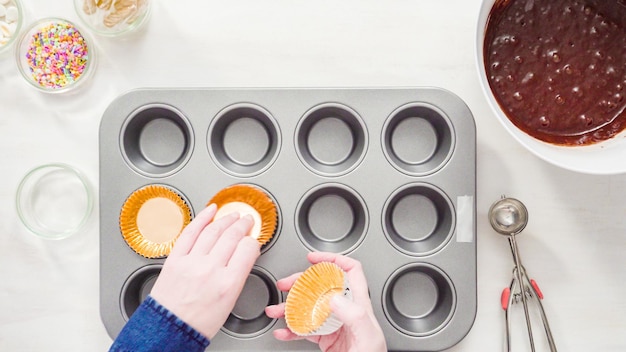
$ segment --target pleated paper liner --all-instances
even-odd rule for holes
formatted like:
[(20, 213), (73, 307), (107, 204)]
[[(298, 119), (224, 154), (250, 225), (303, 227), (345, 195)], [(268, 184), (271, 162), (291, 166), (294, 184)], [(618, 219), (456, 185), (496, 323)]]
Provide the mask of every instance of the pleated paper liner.
[(254, 223), (249, 235), (254, 238), (262, 245), (266, 244), (273, 236), (276, 230), (278, 217), (276, 205), (266, 193), (258, 188), (250, 185), (237, 184), (220, 190), (207, 204), (215, 203), (218, 208), (217, 212), (214, 218), (215, 220), (234, 212), (238, 212), (242, 216), (250, 214), (253, 217)]
[(351, 299), (352, 298), (345, 272), (336, 264), (328, 262), (321, 262), (310, 267), (298, 278), (288, 293), (285, 308), (285, 317), (288, 328), (298, 336), (323, 335), (330, 334), (338, 330), (343, 323), (332, 314), (330, 307), (330, 300), (335, 295), (343, 295)]
[(181, 232), (191, 221), (192, 216), (190, 207), (178, 193), (167, 187), (159, 185), (149, 185), (137, 190), (130, 195), (122, 206), (119, 220), (121, 233), (128, 245), (137, 253), (147, 258), (160, 258), (168, 255)]

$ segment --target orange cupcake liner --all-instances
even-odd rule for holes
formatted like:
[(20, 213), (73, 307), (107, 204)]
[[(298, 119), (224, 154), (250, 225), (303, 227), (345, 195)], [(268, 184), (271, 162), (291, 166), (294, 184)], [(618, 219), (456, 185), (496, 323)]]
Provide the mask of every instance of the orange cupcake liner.
[(344, 324), (333, 315), (330, 308), (330, 299), (336, 295), (342, 295), (351, 298), (348, 281), (344, 271), (336, 264), (328, 262), (321, 262), (310, 267), (297, 279), (288, 294), (285, 305), (285, 317), (288, 328), (298, 336), (323, 335), (333, 333)]
[[(188, 205), (178, 193), (167, 187), (158, 185), (149, 185), (134, 191), (127, 199), (123, 205), (120, 213), (119, 222), (122, 235), (127, 244), (137, 253), (147, 258), (159, 258), (167, 256), (170, 252), (183, 229), (191, 222), (192, 216), (190, 207)], [(182, 221), (182, 225), (179, 231), (171, 235), (169, 240), (162, 242), (156, 242), (148, 238), (142, 233), (138, 223), (138, 215), (144, 205), (149, 201), (157, 198), (166, 199), (170, 201), (177, 206), (180, 211)]]
[(206, 205), (213, 203), (217, 205), (218, 210), (228, 204), (239, 202), (247, 204), (255, 210), (259, 215), (261, 219), (261, 224), (259, 234), (256, 238), (260, 245), (266, 244), (274, 235), (276, 230), (278, 219), (277, 207), (273, 200), (262, 190), (253, 186), (241, 184), (237, 184), (225, 188), (219, 191)]

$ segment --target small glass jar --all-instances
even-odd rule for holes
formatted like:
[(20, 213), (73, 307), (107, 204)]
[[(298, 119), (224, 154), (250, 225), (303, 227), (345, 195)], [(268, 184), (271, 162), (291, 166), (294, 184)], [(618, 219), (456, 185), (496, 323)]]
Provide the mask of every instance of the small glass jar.
[(36, 22), (26, 29), (19, 41), (16, 52), (17, 66), (24, 79), (31, 85), (40, 91), (48, 93), (58, 93), (70, 91), (84, 84), (92, 76), (96, 66), (96, 50), (88, 34), (73, 23), (64, 19), (56, 18), (46, 18)]
[(122, 36), (139, 30), (148, 20), (150, 16), (151, 4), (151, 0), (119, 0), (115, 1), (109, 0), (74, 0), (74, 6), (77, 13), (83, 23), (92, 31), (98, 35), (110, 37)]
[(22, 28), (24, 20), (24, 9), (21, 3), (21, 0), (0, 0), (0, 57), (9, 52), (11, 49)]
[(81, 230), (88, 221), (93, 209), (94, 197), (91, 186), (86, 177), (77, 169), (67, 164), (56, 163), (39, 166), (29, 171), (23, 178), (18, 187), (16, 194), (16, 206), (18, 215), (23, 224), (33, 233), (45, 239), (62, 239), (70, 236)]

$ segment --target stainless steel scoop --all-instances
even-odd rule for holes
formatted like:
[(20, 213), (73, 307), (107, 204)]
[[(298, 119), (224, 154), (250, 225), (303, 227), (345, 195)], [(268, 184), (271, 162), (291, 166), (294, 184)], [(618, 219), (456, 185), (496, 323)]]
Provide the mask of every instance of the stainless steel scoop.
[(516, 240), (516, 236), (525, 228), (528, 221), (528, 212), (523, 203), (516, 199), (503, 196), (490, 207), (488, 215), (490, 223), (494, 230), (499, 233), (508, 237), (514, 262), (513, 277), (509, 286), (503, 290), (501, 298), (502, 307), (505, 311), (506, 337), (507, 351), (511, 351), (510, 319), (509, 318), (511, 305), (522, 300), (530, 344), (532, 352), (536, 351), (530, 318), (528, 302), (530, 300), (535, 301), (539, 309), (543, 325), (551, 352), (556, 352), (557, 350), (542, 303), (543, 295), (535, 281), (528, 278), (525, 268), (522, 264)]

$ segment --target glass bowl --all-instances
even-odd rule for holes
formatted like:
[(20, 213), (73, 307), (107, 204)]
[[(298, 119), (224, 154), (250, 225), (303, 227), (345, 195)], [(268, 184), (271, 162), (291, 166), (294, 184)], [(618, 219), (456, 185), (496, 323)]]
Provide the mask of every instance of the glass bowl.
[(10, 51), (23, 26), (24, 18), (24, 10), (20, 0), (8, 0), (6, 4), (1, 4), (5, 1), (0, 1), (0, 56)]
[(48, 93), (59, 93), (72, 90), (84, 84), (91, 77), (96, 66), (96, 57), (95, 48), (87, 33), (68, 20), (57, 18), (46, 18), (36, 22), (26, 29), (19, 41), (16, 52), (17, 66), (24, 79), (32, 86), (40, 91)]
[(66, 164), (54, 163), (39, 166), (29, 171), (23, 178), (18, 187), (16, 194), (16, 206), (18, 215), (24, 225), (33, 233), (43, 238), (50, 239), (62, 239), (70, 236), (81, 230), (90, 217), (93, 207), (93, 192), (87, 179), (78, 169)]
[(111, 37), (122, 36), (136, 31), (142, 27), (149, 19), (151, 10), (151, 0), (120, 0), (116, 1), (104, 0), (74, 0), (74, 4), (75, 10), (83, 23), (92, 31), (98, 35)]

